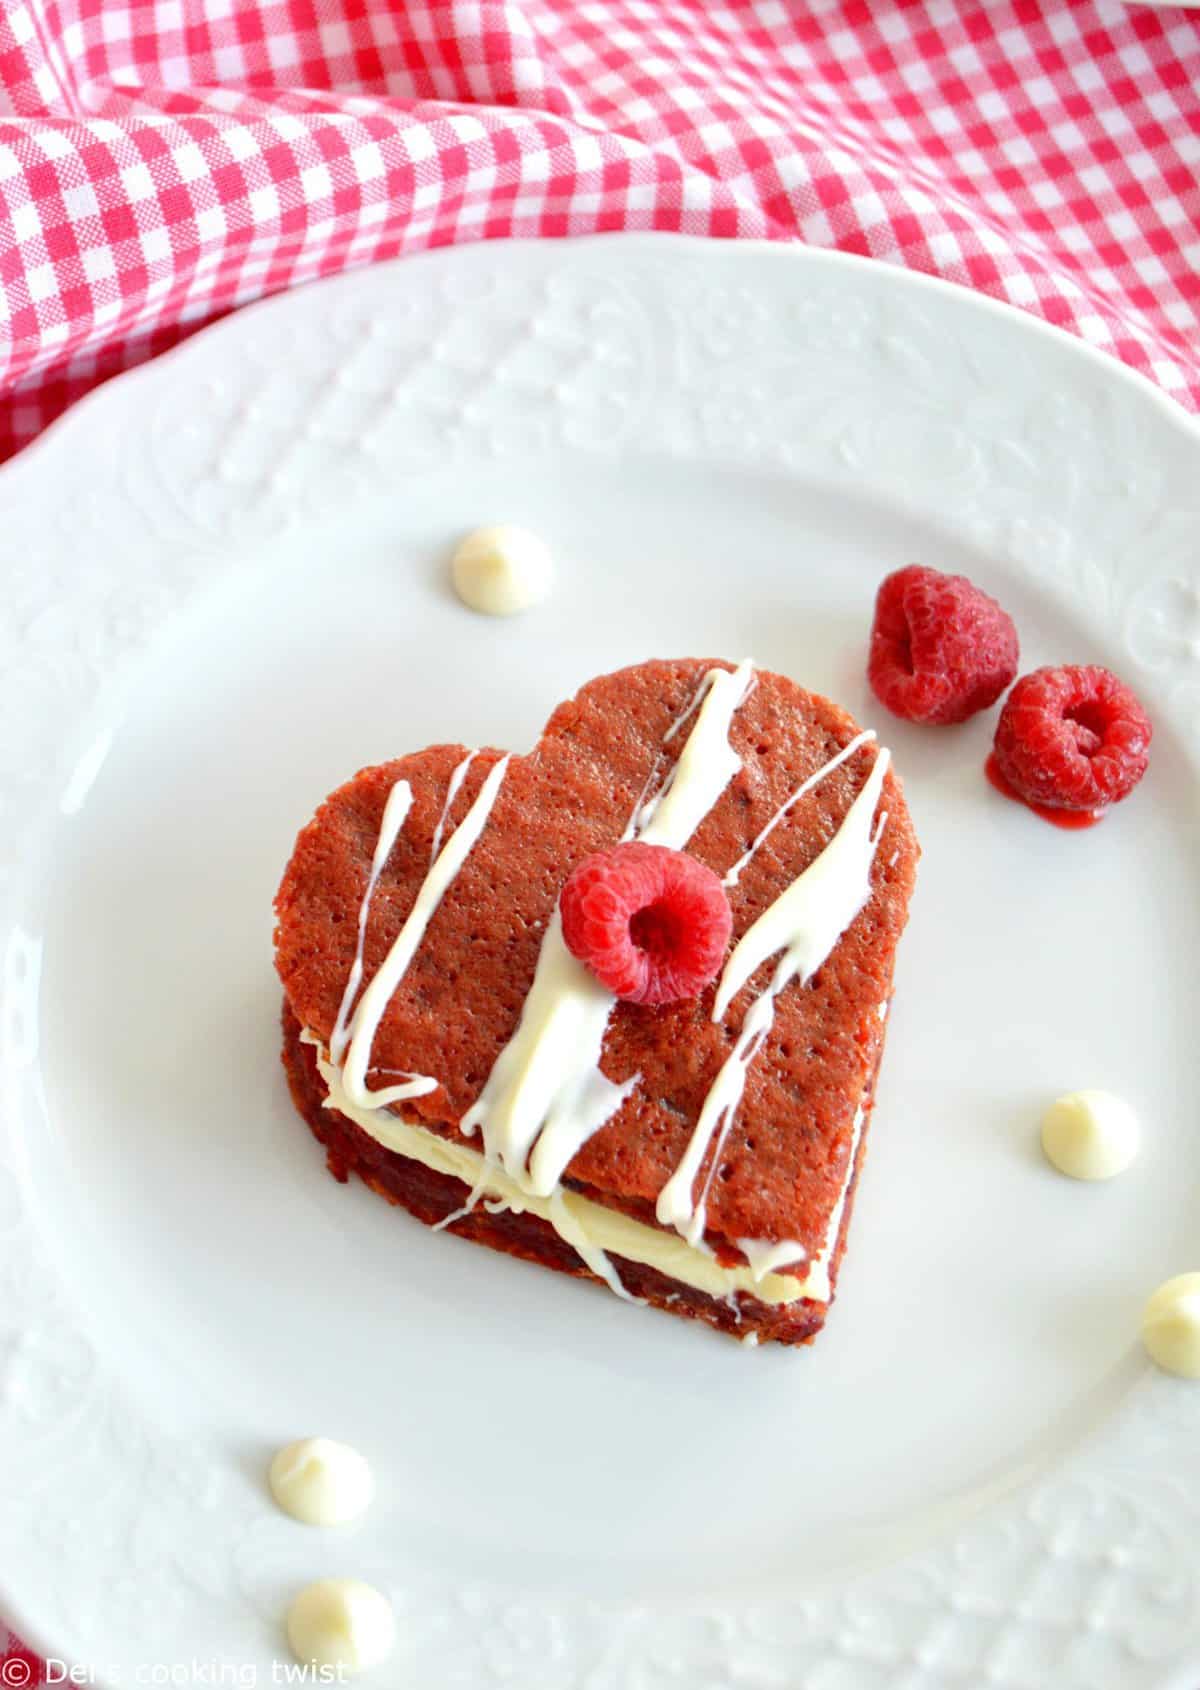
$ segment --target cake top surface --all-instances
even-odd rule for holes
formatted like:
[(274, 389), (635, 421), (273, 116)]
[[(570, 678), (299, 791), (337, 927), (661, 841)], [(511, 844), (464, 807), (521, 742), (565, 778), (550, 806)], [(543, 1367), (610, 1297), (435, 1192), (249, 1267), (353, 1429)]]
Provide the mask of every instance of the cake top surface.
[[(356, 954), (357, 927), (391, 793), (406, 781), (412, 798), (374, 885), (362, 945), (363, 984), (376, 977), (409, 916), (439, 846), (468, 815), (489, 780), (491, 809), (386, 1004), (371, 1045), (370, 1085), (382, 1088), (392, 1075), (425, 1074), (438, 1084), (403, 1103), (404, 1112), (436, 1131), (456, 1137), (519, 1024), (563, 883), (580, 859), (625, 837), (632, 817), (668, 783), (689, 735), (673, 729), (695, 708), (712, 670), (733, 670), (727, 663), (685, 659), (649, 662), (594, 680), (555, 711), (535, 749), (497, 769), (503, 752), (438, 745), (361, 772), (328, 799), (300, 835), (277, 896), (277, 964), (292, 1011), (326, 1046), (332, 1040)], [(791, 981), (775, 1000), (773, 1023), (745, 1072), (744, 1089), (718, 1154), (705, 1160), (706, 1238), (721, 1251), (743, 1239), (796, 1241), (818, 1255), (846, 1182), (858, 1109), (869, 1094), (881, 1047), (894, 962), (919, 855), (899, 781), (889, 770), (881, 782), (884, 831), (870, 866), (870, 896), (809, 982)], [(653, 1007), (616, 1002), (607, 1018), (599, 1069), (628, 1093), (608, 1120), (583, 1142), (566, 1166), (565, 1182), (654, 1225), (656, 1200), (683, 1158), (705, 1102), (776, 962), (767, 959), (734, 995), (720, 1023), (712, 1019), (717, 982), (693, 1000)], [(777, 674), (757, 670), (728, 722), (728, 744), (739, 767), (686, 841), (689, 852), (723, 876), (746, 854), (793, 792), (847, 749), (861, 731), (846, 711)], [(729, 886), (734, 945), (837, 836), (880, 753), (870, 741), (852, 751), (781, 817)]]

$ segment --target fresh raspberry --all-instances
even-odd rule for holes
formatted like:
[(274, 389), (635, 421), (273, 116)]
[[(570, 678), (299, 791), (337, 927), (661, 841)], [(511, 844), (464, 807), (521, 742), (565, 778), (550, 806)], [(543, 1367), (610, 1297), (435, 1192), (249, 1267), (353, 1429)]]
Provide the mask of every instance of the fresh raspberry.
[(560, 895), (564, 939), (569, 950), (616, 996), (634, 1003), (659, 1004), (697, 996), (717, 973), (729, 942), (733, 916), (721, 881), (711, 869), (685, 853), (659, 845), (631, 842), (589, 855), (572, 871)]
[(994, 703), (1017, 675), (1019, 652), (1015, 624), (999, 604), (964, 577), (946, 575), (915, 564), (888, 575), (878, 588), (868, 663), (868, 679), (877, 697), (892, 713), (912, 721), (941, 724), (959, 723)]
[(995, 758), (1000, 770), (1016, 793), (1028, 802), (1052, 808), (1079, 811), (1095, 811), (1126, 797), (1141, 779), (1148, 765), (1152, 725), (1135, 694), (1111, 672), (1100, 666), (1043, 667), (1021, 678), (1004, 704), (995, 734)]

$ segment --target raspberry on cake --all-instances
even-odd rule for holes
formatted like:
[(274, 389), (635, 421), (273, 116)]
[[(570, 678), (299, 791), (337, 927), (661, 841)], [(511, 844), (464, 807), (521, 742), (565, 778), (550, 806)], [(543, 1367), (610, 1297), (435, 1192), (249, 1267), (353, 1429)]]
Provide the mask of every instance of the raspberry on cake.
[(664, 846), (631, 841), (589, 856), (571, 872), (560, 897), (565, 945), (617, 997), (630, 1002), (658, 1004), (696, 996), (717, 974), (730, 937), (732, 915), (720, 878), (697, 859)]
[(294, 1099), (340, 1180), (355, 1172), (384, 1197), (432, 1225), (754, 1341), (807, 1342), (822, 1325), (834, 1292), (863, 1154), (896, 957), (919, 854), (901, 789), (884, 752), (837, 706), (753, 665), (684, 660), (646, 663), (592, 682), (558, 710), (528, 756), (441, 745), (362, 772), (331, 796), (300, 835), (277, 897), (276, 963), (284, 986), (284, 1061)]
[(888, 575), (878, 588), (868, 663), (868, 679), (877, 698), (894, 714), (912, 721), (946, 725), (960, 723), (994, 703), (1017, 676), (1019, 653), (1015, 624), (998, 603), (963, 576), (947, 575), (915, 564)]

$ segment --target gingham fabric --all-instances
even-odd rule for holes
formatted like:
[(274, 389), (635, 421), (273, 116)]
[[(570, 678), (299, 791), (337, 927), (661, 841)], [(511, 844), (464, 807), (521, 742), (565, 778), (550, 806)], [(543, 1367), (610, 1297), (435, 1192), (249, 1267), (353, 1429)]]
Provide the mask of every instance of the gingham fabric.
[(0, 1685), (5, 1690), (26, 1690), (26, 1686), (40, 1686), (46, 1682), (46, 1665), (24, 1647), (0, 1622)]
[(1187, 404), (1200, 406), (1200, 92), (1200, 22), (1189, 12), (1090, 3), (955, 0), (841, 5), (825, 0), (8, 0), (0, 1), (0, 313), (4, 325), (0, 454), (16, 449), (93, 383), (163, 348), (220, 311), (311, 277), (438, 244), (513, 234), (549, 236), (628, 228), (789, 239), (873, 255), (979, 288), (1063, 325), (1150, 375)]
[(1192, 408), (1200, 408), (1200, 13), (1127, 7), (1117, 1), (881, 0), (848, 5), (822, 0), (232, 0), (0, 0), (0, 383), (0, 456), (13, 452), (94, 383), (164, 348), (221, 311), (318, 275), (445, 243), (494, 237), (580, 235), (621, 228), (791, 240), (868, 254), (980, 289), (1060, 324), (1146, 373)]

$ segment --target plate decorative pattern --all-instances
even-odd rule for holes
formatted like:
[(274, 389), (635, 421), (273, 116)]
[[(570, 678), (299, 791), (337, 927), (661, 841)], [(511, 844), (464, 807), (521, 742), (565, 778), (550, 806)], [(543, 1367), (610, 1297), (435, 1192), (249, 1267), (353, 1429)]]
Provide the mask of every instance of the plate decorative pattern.
[[(486, 455), (635, 454), (748, 465), (766, 475), (816, 475), (905, 509), (915, 465), (939, 477), (946, 531), (1003, 555), (1087, 621), (1158, 705), (1184, 724), (1200, 715), (1200, 432), (1150, 388), (1072, 342), (966, 294), (861, 263), (799, 252), (626, 238), (458, 251), (345, 277), (248, 311), (88, 401), (0, 476), (6, 542), (5, 595), (0, 611), (0, 897), (3, 901), (2, 1134), (0, 1141), (0, 1575), (63, 1596), (19, 1621), (57, 1651), (134, 1638), (143, 1653), (169, 1646), (179, 1614), (197, 1602), (245, 1611), (246, 1634), (273, 1648), (279, 1591), (313, 1569), (249, 1484), (179, 1443), (109, 1375), (53, 1265), (25, 1180), (14, 1122), (36, 1102), (39, 946), (23, 873), (46, 819), (87, 781), (81, 724), (102, 693), (203, 581), (249, 563), (255, 543), (354, 494), (399, 486), (428, 467)], [(1200, 1392), (1148, 1373), (1116, 1416), (1049, 1481), (989, 1499), (924, 1553), (839, 1587), (714, 1613), (526, 1602), (505, 1589), (392, 1588), (417, 1664), (413, 1681), (534, 1690), (974, 1690), (1173, 1690), (1200, 1637)], [(86, 501), (63, 499), (64, 468), (81, 446), (107, 454)], [(98, 1501), (103, 1475), (138, 1471), (140, 1481)]]

